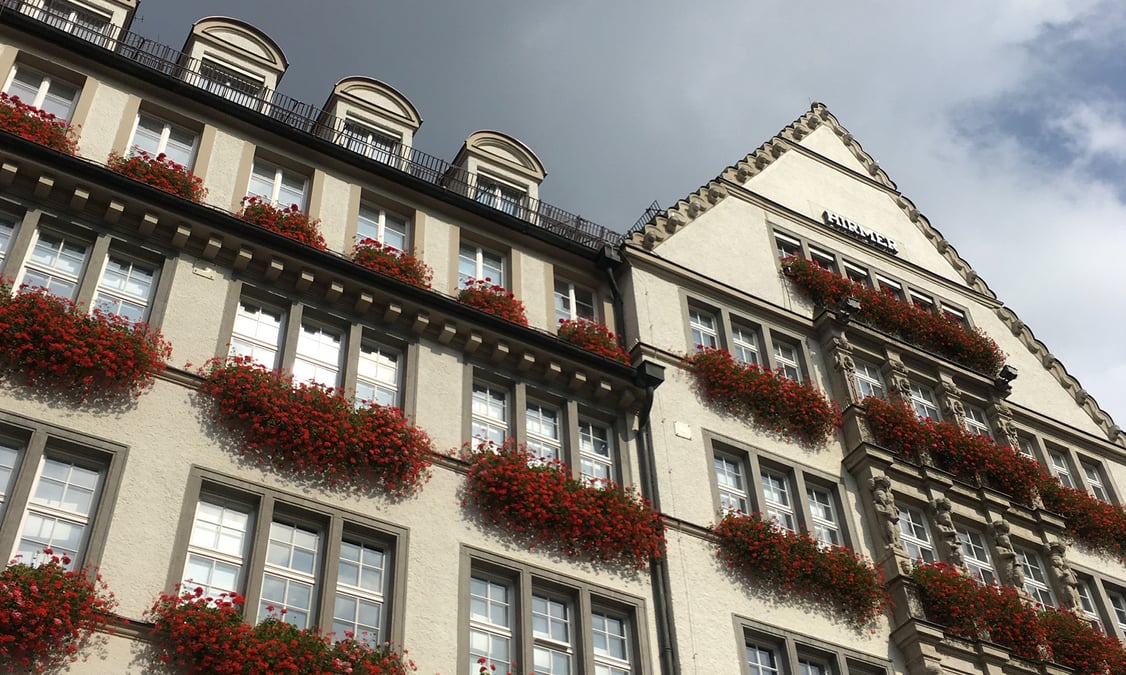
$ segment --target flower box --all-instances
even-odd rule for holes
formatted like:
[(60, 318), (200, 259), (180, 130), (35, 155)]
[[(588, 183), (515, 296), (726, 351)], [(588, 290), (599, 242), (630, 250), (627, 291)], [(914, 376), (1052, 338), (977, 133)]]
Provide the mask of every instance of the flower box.
[(907, 404), (871, 397), (862, 402), (867, 412), (867, 423), (877, 443), (891, 451), (919, 461), (921, 452), (925, 450), (939, 467), (968, 483), (982, 482), (990, 487), (1006, 493), (1025, 506), (1033, 507), (1037, 493), (1047, 509), (1062, 516), (1072, 536), (1093, 550), (1126, 561), (1126, 508), (1099, 500), (1085, 491), (1064, 486), (1033, 459), (1022, 455), (1013, 448), (999, 445), (990, 439), (968, 431), (954, 423), (919, 419)]
[(467, 496), (463, 504), (475, 507), (486, 521), (505, 527), (530, 542), (530, 547), (548, 544), (570, 557), (585, 557), (602, 562), (643, 568), (650, 559), (663, 557), (665, 542), (663, 522), (648, 500), (640, 496), (631, 488), (610, 484), (599, 487), (573, 479), (568, 466), (557, 461), (541, 464), (521, 445), (511, 440), (500, 446), (484, 441), (465, 453), (470, 465)]
[(805, 597), (825, 605), (856, 627), (871, 623), (890, 606), (882, 575), (870, 562), (849, 549), (841, 547), (825, 547), (806, 533), (798, 534), (781, 528), (755, 514), (746, 515), (729, 513), (712, 530), (719, 543), (718, 556), (731, 568), (755, 583), (787, 595)]
[(242, 220), (298, 241), (319, 250), (326, 250), (325, 241), (318, 228), (319, 220), (312, 220), (294, 204), (284, 208), (275, 207), (266, 200), (256, 196), (243, 197), (242, 208), (238, 215)]
[(524, 304), (504, 287), (493, 283), (488, 278), (480, 280), (470, 280), (465, 287), (460, 290), (457, 297), (458, 301), (466, 305), (494, 315), (511, 322), (524, 326), (528, 326)]
[(563, 340), (603, 357), (623, 363), (629, 364), (629, 357), (619, 344), (617, 337), (602, 324), (584, 319), (559, 321), (558, 337)]
[(301, 629), (272, 616), (253, 627), (243, 622), (243, 597), (224, 593), (219, 598), (203, 597), (202, 588), (180, 594), (162, 594), (147, 614), (153, 625), (152, 637), (159, 661), (194, 672), (220, 675), (246, 675), (250, 673), (282, 673), (296, 675), (334, 675), (340, 673), (359, 675), (403, 675), (417, 670), (413, 662), (390, 644), (370, 645), (359, 642), (349, 635), (338, 642), (314, 629)]
[(69, 571), (70, 558), (57, 556), (48, 547), (43, 553), (50, 558), (34, 567), (16, 560), (0, 573), (0, 668), (6, 672), (41, 673), (58, 670), (82, 658), (80, 654), (95, 633), (105, 629), (112, 617), (116, 602), (99, 575), (86, 570)]
[(376, 405), (356, 408), (340, 391), (315, 385), (293, 384), (292, 378), (254, 363), (247, 358), (212, 359), (202, 373), (205, 379), (200, 391), (216, 421), (241, 437), (240, 451), (250, 459), (305, 478), (318, 480), (329, 486), (347, 484), (362, 489), (378, 487), (398, 496), (419, 489), (428, 477), (434, 449), (429, 436), (414, 425), (398, 408)]
[(745, 419), (774, 432), (783, 434), (799, 442), (815, 445), (826, 442), (842, 423), (840, 413), (825, 396), (808, 382), (798, 382), (755, 365), (736, 362), (727, 351), (705, 348), (686, 358), (684, 363), (696, 379), (697, 385), (709, 403), (732, 415)]
[(785, 275), (818, 306), (833, 308), (838, 306), (842, 300), (852, 297), (859, 300), (861, 309), (852, 315), (856, 320), (898, 337), (906, 342), (943, 356), (968, 368), (991, 376), (997, 374), (1004, 364), (1005, 355), (993, 340), (976, 329), (971, 330), (960, 322), (900, 300), (889, 294), (849, 280), (799, 257), (790, 257), (781, 261)]
[(392, 246), (382, 244), (373, 239), (365, 238), (356, 245), (353, 254), (353, 261), (361, 266), (423, 288), (429, 288), (433, 274), (432, 269), (418, 258)]
[(171, 347), (156, 329), (96, 309), (88, 313), (71, 301), (51, 295), (43, 289), (22, 288), (13, 295), (9, 286), (0, 281), (0, 376), (11, 377), (29, 386), (51, 388), (79, 402), (98, 400), (105, 402), (138, 395), (153, 383), (155, 376), (165, 369), (165, 361), (171, 354)]
[(78, 150), (74, 129), (66, 120), (22, 102), (18, 97), (12, 97), (5, 93), (0, 93), (0, 130), (14, 134), (57, 151), (74, 156)]
[(1107, 635), (1093, 626), (1089, 620), (1072, 612), (1047, 609), (1040, 613), (1040, 622), (1046, 633), (1047, 645), (1052, 655), (1052, 660), (1075, 671), (1076, 675), (1100, 675), (1126, 673), (1126, 650), (1116, 637)]
[(110, 154), (108, 162), (109, 168), (131, 178), (196, 203), (201, 203), (206, 194), (201, 178), (194, 176), (188, 168), (169, 159), (162, 153), (154, 156), (135, 147), (130, 155), (124, 156), (115, 151)]

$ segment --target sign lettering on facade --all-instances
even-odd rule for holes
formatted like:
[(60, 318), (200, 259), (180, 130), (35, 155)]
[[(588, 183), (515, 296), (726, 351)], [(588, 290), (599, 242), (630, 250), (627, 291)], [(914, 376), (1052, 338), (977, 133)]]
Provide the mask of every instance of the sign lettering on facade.
[(898, 254), (896, 243), (891, 239), (881, 234), (866, 229), (842, 216), (826, 210), (822, 213), (824, 222), (827, 226), (840, 232), (894, 255)]

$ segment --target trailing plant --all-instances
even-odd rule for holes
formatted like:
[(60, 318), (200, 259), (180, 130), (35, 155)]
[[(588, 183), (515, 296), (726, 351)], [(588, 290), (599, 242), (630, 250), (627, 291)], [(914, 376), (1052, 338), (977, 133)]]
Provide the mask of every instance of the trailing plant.
[(376, 405), (356, 407), (338, 389), (327, 389), (315, 384), (295, 384), (290, 376), (269, 370), (245, 357), (211, 360), (202, 371), (205, 381), (200, 390), (214, 419), (241, 437), (240, 451), (248, 458), (305, 477), (318, 479), (330, 486), (348, 484), (363, 488), (375, 486), (396, 494), (406, 494), (418, 489), (428, 478), (433, 446), (429, 436), (410, 421), (397, 407)]
[(463, 454), (470, 464), (464, 505), (475, 507), (485, 519), (528, 539), (531, 547), (550, 545), (570, 557), (585, 557), (602, 562), (643, 568), (651, 558), (662, 558), (665, 545), (664, 526), (660, 516), (648, 501), (629, 487), (624, 488), (614, 483), (596, 486), (572, 478), (568, 466), (556, 460), (545, 463), (528, 453), (525, 446), (510, 439), (500, 446), (487, 442), (463, 446)]
[(14, 134), (57, 151), (74, 156), (78, 150), (75, 128), (65, 120), (21, 101), (18, 97), (10, 96), (6, 93), (0, 93), (0, 130)]
[(257, 196), (247, 196), (242, 199), (242, 208), (238, 215), (244, 221), (293, 239), (319, 250), (326, 250), (325, 241), (318, 228), (319, 220), (313, 220), (294, 203), (282, 209), (271, 205), (269, 201)]
[(511, 322), (524, 326), (528, 325), (525, 308), (522, 302), (516, 298), (514, 294), (499, 284), (493, 284), (489, 278), (477, 280), (470, 280), (459, 292), (457, 298), (461, 303), (496, 316)]
[(825, 605), (856, 627), (867, 625), (888, 609), (890, 603), (881, 572), (867, 560), (851, 550), (843, 547), (825, 547), (806, 533), (795, 533), (779, 527), (756, 513), (748, 515), (728, 513), (712, 530), (719, 543), (718, 555), (728, 567), (739, 572), (753, 582), (783, 594), (807, 598)]
[(853, 314), (853, 318), (919, 347), (946, 357), (971, 369), (991, 375), (998, 373), (1004, 364), (1005, 354), (993, 340), (977, 329), (970, 329), (956, 319), (915, 306), (890, 294), (850, 280), (820, 267), (808, 260), (794, 256), (782, 260), (783, 270), (787, 277), (818, 306), (834, 308), (850, 296), (859, 300), (861, 309)]
[(629, 364), (629, 357), (619, 344), (617, 336), (600, 323), (585, 319), (559, 321), (558, 338), (603, 357)]
[(135, 146), (128, 156), (112, 151), (108, 160), (109, 168), (133, 179), (200, 204), (208, 191), (203, 187), (202, 179), (196, 176), (185, 166), (171, 160), (163, 153), (154, 156)]
[(1126, 672), (1126, 653), (1121, 642), (1115, 637), (1107, 635), (1093, 626), (1089, 620), (1072, 612), (1048, 608), (1042, 611), (1039, 618), (1046, 632), (1047, 644), (1053, 656), (1054, 661), (1075, 671), (1076, 675), (1113, 675)]
[(918, 461), (922, 450), (928, 451), (937, 465), (965, 481), (972, 483), (978, 480), (993, 488), (1010, 495), (1025, 505), (1032, 505), (1036, 488), (1042, 472), (1041, 465), (1010, 447), (999, 445), (991, 439), (968, 430), (953, 422), (919, 418), (908, 404), (870, 396), (861, 403), (867, 412), (868, 425), (879, 444), (890, 450)]
[(736, 362), (727, 351), (709, 348), (704, 348), (685, 358), (685, 363), (708, 402), (733, 415), (746, 419), (772, 431), (784, 434), (797, 441), (814, 445), (826, 442), (841, 425), (840, 413), (825, 396), (810, 383), (792, 380), (779, 373), (750, 364)]
[(81, 652), (96, 632), (104, 630), (113, 616), (116, 601), (99, 575), (88, 569), (68, 570), (71, 561), (68, 557), (55, 555), (51, 548), (42, 551), (49, 558), (33, 566), (17, 559), (0, 573), (0, 668), (9, 673), (20, 672), (42, 673), (61, 668), (82, 658)]
[(389, 245), (385, 245), (373, 239), (366, 238), (356, 244), (353, 254), (353, 261), (361, 266), (423, 288), (429, 288), (433, 274), (432, 269), (421, 260), (413, 255)]
[(97, 309), (87, 312), (68, 299), (53, 296), (44, 289), (22, 287), (13, 295), (7, 283), (0, 281), (0, 376), (13, 378), (28, 386), (52, 388), (77, 401), (107, 401), (126, 396), (137, 396), (153, 383), (155, 375), (163, 371), (172, 348), (158, 330)]
[(185, 668), (189, 673), (224, 675), (256, 675), (260, 673), (290, 673), (294, 675), (334, 675), (338, 673), (352, 673), (356, 675), (401, 675), (416, 671), (415, 665), (406, 655), (389, 644), (371, 645), (359, 642), (350, 635), (337, 642), (315, 629), (301, 629), (276, 617), (269, 618), (254, 626), (242, 622), (244, 598), (234, 594), (221, 594), (218, 598), (204, 597), (201, 587), (191, 591), (161, 595), (147, 614), (154, 625), (152, 635), (161, 662)]
[(923, 450), (927, 451), (938, 466), (949, 471), (961, 480), (971, 482), (978, 481), (1012, 496), (1016, 501), (1030, 507), (1034, 506), (1038, 494), (1045, 508), (1062, 516), (1072, 536), (1090, 549), (1126, 561), (1126, 508), (1100, 500), (1085, 491), (1063, 485), (1033, 459), (1022, 455), (1016, 450), (969, 431), (954, 423), (919, 419), (906, 403), (870, 397), (861, 402), (867, 412), (867, 423), (877, 443), (890, 450), (918, 461)]

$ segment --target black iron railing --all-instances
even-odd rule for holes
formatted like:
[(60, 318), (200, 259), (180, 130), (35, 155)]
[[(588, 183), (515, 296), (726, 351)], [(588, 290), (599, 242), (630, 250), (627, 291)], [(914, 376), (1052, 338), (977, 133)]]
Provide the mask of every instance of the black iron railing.
[(194, 58), (176, 49), (112, 25), (99, 25), (76, 16), (41, 7), (28, 0), (0, 0), (0, 12), (15, 11), (113, 52), (143, 66), (221, 97), (305, 133), (334, 142), (357, 153), (379, 161), (418, 179), (479, 202), (520, 219), (536, 227), (596, 250), (607, 244), (617, 245), (621, 240), (620, 234), (553, 205), (525, 196), (518, 201), (477, 193), (470, 176), (463, 168), (455, 166), (443, 159), (414, 149), (400, 149), (397, 155), (389, 154), (385, 145), (345, 132), (345, 120), (317, 106), (303, 102), (266, 87), (264, 83), (232, 72), (218, 64)]

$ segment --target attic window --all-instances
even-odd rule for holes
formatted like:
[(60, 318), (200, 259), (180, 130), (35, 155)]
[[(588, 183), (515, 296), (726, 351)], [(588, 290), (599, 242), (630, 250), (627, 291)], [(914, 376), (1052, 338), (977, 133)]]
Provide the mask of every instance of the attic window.
[(391, 162), (392, 157), (399, 157), (401, 144), (400, 139), (389, 134), (372, 128), (354, 121), (344, 121), (341, 143), (351, 150), (358, 153), (385, 163)]
[(527, 192), (517, 188), (500, 183), (492, 179), (478, 175), (476, 189), (476, 200), (491, 207), (517, 217), (521, 217)]
[(45, 4), (44, 22), (93, 43), (104, 46), (110, 27), (110, 18), (103, 15), (63, 0), (48, 0)]
[(198, 86), (222, 97), (248, 107), (256, 108), (260, 105), (264, 87), (263, 80), (244, 74), (205, 58), (200, 61)]

